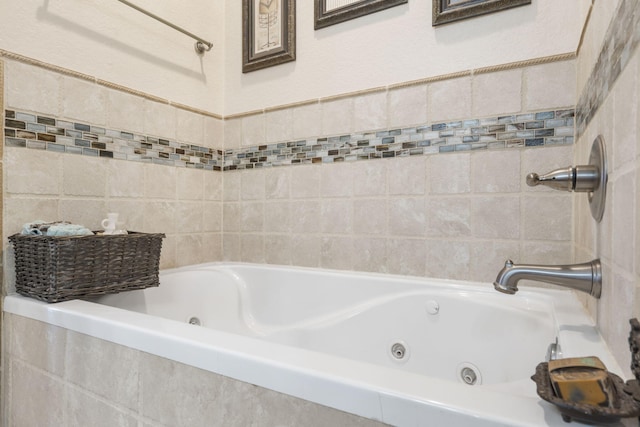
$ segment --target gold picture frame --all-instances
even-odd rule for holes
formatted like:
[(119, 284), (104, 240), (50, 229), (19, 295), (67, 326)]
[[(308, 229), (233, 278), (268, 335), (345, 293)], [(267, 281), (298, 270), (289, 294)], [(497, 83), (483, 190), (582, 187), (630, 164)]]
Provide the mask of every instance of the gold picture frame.
[(532, 0), (433, 0), (432, 26), (435, 26), (491, 13), (506, 9), (530, 4)]
[(243, 0), (243, 61), (242, 72), (245, 73), (288, 62), (294, 61), (296, 56), (295, 49), (296, 20), (295, 15), (295, 0)]
[(314, 28), (317, 30), (332, 25), (359, 17), (376, 12), (408, 2), (408, 0), (315, 0), (315, 13)]

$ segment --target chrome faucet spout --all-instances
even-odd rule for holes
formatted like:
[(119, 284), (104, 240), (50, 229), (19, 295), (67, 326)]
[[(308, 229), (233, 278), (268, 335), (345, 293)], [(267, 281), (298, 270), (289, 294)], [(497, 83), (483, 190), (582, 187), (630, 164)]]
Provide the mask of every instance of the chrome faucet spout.
[(529, 280), (538, 281), (561, 286), (587, 293), (596, 298), (600, 298), (602, 282), (601, 266), (599, 258), (586, 263), (569, 265), (516, 265), (511, 260), (507, 260), (504, 267), (498, 274), (494, 283), (494, 288), (501, 292), (509, 294), (515, 294), (518, 290), (518, 282), (521, 280)]

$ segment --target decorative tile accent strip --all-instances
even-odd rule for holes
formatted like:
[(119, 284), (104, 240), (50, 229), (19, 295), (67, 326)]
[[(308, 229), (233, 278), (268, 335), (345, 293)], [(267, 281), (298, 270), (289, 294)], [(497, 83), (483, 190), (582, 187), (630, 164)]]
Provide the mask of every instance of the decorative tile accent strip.
[(569, 109), (478, 119), (474, 119), (374, 132), (370, 132), (261, 145), (224, 151), (224, 171), (296, 164), (325, 163), (399, 157), (471, 150), (573, 144), (575, 109)]
[(160, 164), (171, 166), (221, 171), (223, 163), (223, 151), (156, 137), (142, 135), (125, 131), (108, 129), (84, 123), (72, 122), (35, 114), (5, 109), (5, 125), (4, 129), (5, 145), (11, 147), (22, 147), (84, 155)]
[(576, 110), (576, 136), (580, 137), (608, 95), (610, 90), (632, 56), (640, 41), (640, 0), (622, 0), (614, 18), (612, 19), (604, 39), (603, 46), (596, 63), (581, 95)]
[(72, 122), (27, 112), (5, 110), (5, 146), (21, 147), (67, 153), (144, 162), (180, 167), (189, 167), (217, 171), (226, 171), (288, 165), (378, 159), (464, 151), (573, 144), (575, 109), (564, 109), (480, 119), (471, 119), (411, 127), (261, 145), (223, 151), (125, 131), (109, 129), (84, 123)]

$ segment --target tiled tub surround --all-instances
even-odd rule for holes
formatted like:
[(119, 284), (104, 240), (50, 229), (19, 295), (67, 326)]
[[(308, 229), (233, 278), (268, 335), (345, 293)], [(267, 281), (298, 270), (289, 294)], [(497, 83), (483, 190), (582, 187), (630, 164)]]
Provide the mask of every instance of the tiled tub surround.
[(574, 232), (573, 247), (576, 262), (601, 257), (603, 268), (603, 293), (599, 302), (585, 297), (586, 304), (621, 366), (626, 368), (631, 364), (627, 340), (629, 318), (640, 317), (640, 110), (638, 103), (640, 96), (640, 50), (637, 45), (640, 38), (640, 0), (620, 0), (616, 10), (607, 2), (595, 2), (578, 61), (579, 68), (583, 73), (580, 100), (577, 107), (578, 137), (575, 149), (574, 165), (588, 159), (592, 142), (596, 136), (603, 135), (606, 143), (609, 174), (605, 212), (601, 223), (595, 223), (591, 217), (589, 207), (583, 195), (575, 195), (573, 219)]
[[(11, 383), (13, 392), (5, 399), (4, 426), (134, 426), (143, 425), (152, 427), (193, 425), (198, 426), (243, 426), (259, 420), (259, 425), (308, 426), (346, 425), (353, 426), (382, 426), (380, 423), (249, 384), (99, 339), (23, 317), (5, 313), (6, 333), (4, 337), (6, 373), (3, 386)], [(37, 401), (37, 410), (28, 407)]]

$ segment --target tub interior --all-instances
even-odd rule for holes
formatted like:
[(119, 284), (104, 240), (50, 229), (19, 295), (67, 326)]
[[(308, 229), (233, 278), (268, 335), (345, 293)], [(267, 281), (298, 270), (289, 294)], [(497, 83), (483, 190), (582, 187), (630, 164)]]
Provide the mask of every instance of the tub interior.
[(476, 385), (489, 385), (529, 380), (536, 364), (544, 360), (548, 347), (558, 336), (553, 306), (546, 298), (525, 296), (513, 297), (500, 294), (481, 284), (463, 286), (452, 282), (425, 283), (424, 281), (378, 275), (347, 275), (340, 273), (245, 266), (203, 267), (163, 272), (160, 287), (94, 298), (92, 302), (164, 318), (280, 344), (401, 370), (420, 375)]

